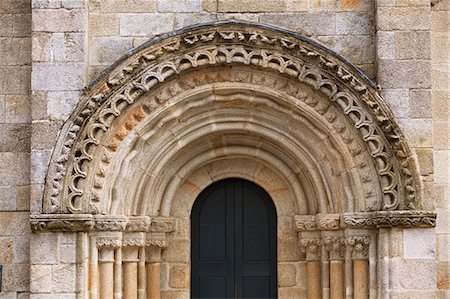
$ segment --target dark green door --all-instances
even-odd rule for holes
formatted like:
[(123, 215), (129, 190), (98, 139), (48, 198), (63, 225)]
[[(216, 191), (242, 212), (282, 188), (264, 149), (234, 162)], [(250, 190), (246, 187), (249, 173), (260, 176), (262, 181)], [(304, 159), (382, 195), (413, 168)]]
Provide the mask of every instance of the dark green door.
[(268, 194), (260, 187), (248, 181), (237, 179), (227, 179), (213, 184), (204, 190), (197, 199), (194, 205), (191, 216), (191, 231), (192, 241), (191, 260), (191, 298), (277, 298), (276, 213), (274, 205)]

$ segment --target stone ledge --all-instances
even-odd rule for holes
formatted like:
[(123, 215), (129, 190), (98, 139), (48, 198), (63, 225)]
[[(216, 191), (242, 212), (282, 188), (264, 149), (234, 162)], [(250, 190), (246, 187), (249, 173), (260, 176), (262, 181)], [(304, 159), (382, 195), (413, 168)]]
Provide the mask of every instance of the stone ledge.
[(86, 214), (41, 214), (39, 215), (30, 215), (30, 222), (33, 232), (53, 231), (66, 232), (79, 232), (102, 231), (132, 231), (149, 232), (166, 233), (175, 231), (175, 222), (173, 218), (167, 217), (132, 216), (128, 217), (115, 215), (115, 216), (96, 215)]
[(343, 228), (382, 228), (399, 227), (403, 228), (434, 227), (436, 226), (436, 217), (437, 213), (434, 211), (425, 211), (421, 210), (411, 211), (404, 210), (400, 211), (387, 211), (365, 212), (353, 212), (343, 213), (342, 215), (336, 214), (318, 214), (314, 216), (310, 215), (295, 215), (295, 221), (296, 227), (298, 231), (335, 230)]

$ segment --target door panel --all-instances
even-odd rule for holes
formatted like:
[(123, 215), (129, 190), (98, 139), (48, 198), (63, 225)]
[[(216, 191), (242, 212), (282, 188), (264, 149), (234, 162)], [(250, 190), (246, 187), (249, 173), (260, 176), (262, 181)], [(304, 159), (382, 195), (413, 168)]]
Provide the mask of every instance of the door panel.
[(216, 183), (207, 188), (200, 194), (195, 203), (192, 211), (191, 220), (192, 243), (191, 298), (277, 298), (276, 241), (276, 212), (272, 201), (268, 195), (263, 189), (248, 181), (236, 179), (228, 179)]

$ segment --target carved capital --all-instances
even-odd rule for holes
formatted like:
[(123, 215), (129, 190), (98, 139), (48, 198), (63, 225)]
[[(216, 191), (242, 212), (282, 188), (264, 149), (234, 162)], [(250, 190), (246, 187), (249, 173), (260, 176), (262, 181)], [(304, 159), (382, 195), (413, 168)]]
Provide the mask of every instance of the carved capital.
[(295, 219), (295, 221), (296, 227), (298, 231), (313, 231), (317, 230), (317, 227), (316, 220), (315, 216), (307, 215), (296, 215), (294, 219)]
[(324, 240), (324, 244), (327, 251), (329, 252), (330, 256), (330, 260), (343, 260), (345, 257), (346, 244), (345, 239), (344, 237), (325, 237)]
[(175, 220), (174, 218), (164, 217), (156, 217), (151, 219), (150, 230), (152, 232), (165, 232), (163, 233), (171, 232), (175, 231)]
[(340, 215), (338, 214), (318, 214), (316, 215), (316, 219), (317, 225), (319, 230), (336, 230), (340, 229)]
[(106, 247), (118, 248), (122, 246), (122, 242), (121, 239), (117, 238), (97, 238), (96, 241), (97, 248)]
[(314, 261), (321, 260), (321, 250), (322, 242), (320, 238), (303, 238), (300, 242), (302, 252), (306, 252), (306, 260), (309, 261)]
[(368, 259), (368, 255), (370, 242), (370, 237), (366, 236), (349, 236), (351, 237), (347, 237), (347, 244), (352, 252), (352, 258), (355, 260), (366, 260)]

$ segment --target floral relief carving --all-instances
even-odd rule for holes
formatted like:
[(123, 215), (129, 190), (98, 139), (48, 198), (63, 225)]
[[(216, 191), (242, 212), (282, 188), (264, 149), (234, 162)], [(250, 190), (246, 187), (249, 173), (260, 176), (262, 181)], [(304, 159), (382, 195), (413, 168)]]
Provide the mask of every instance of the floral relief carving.
[[(324, 49), (305, 40), (291, 35), (249, 25), (244, 26), (232, 23), (210, 28), (206, 27), (193, 32), (174, 35), (136, 53), (88, 90), (84, 100), (64, 128), (57, 148), (53, 156), (47, 181), (45, 213), (81, 213), (94, 214), (99, 213), (100, 193), (105, 182), (105, 169), (123, 139), (154, 108), (135, 104), (138, 98), (171, 77), (193, 68), (226, 64), (247, 65), (263, 69), (271, 69), (285, 76), (297, 79), (299, 83), (306, 84), (329, 99), (328, 103), (306, 98), (307, 103), (332, 123), (334, 127), (348, 143), (349, 151), (356, 156), (362, 151), (368, 151), (377, 170), (383, 194), (381, 209), (387, 211), (419, 208), (418, 173), (409, 148), (395, 120), (374, 89), (357, 71)], [(365, 150), (352, 141), (357, 138), (345, 129), (346, 124), (338, 123), (330, 105), (337, 107), (353, 126), (367, 146)], [(159, 93), (157, 105), (183, 90), (182, 85)], [(126, 109), (130, 116), (115, 132), (110, 132), (112, 124)], [(334, 229), (340, 222), (323, 220), (317, 224), (296, 222), (306, 228), (317, 225)], [(165, 231), (173, 230), (172, 224), (152, 222), (150, 229)], [(297, 94), (296, 87), (289, 83), (282, 89), (288, 94)], [(101, 229), (121, 223), (95, 223), (96, 228)], [(344, 219), (345, 223), (355, 222), (356, 227), (361, 220), (368, 226), (367, 220)], [(373, 225), (383, 225), (389, 221), (379, 217)], [(113, 136), (105, 146), (101, 146), (107, 133)], [(372, 184), (369, 174), (362, 181)], [(373, 196), (368, 186), (366, 196)], [(405, 221), (391, 221), (393, 225)], [(258, 80), (255, 75), (251, 80)], [(134, 108), (129, 112), (131, 104)]]
[(368, 255), (370, 242), (370, 237), (366, 236), (352, 236), (347, 238), (347, 244), (352, 252), (352, 258), (355, 260), (364, 260), (368, 259)]
[(324, 240), (324, 245), (326, 249), (329, 252), (330, 256), (330, 260), (343, 260), (345, 256), (346, 243), (344, 237), (325, 237)]
[(309, 261), (316, 261), (321, 260), (321, 256), (322, 254), (321, 250), (322, 246), (322, 240), (319, 238), (302, 238), (300, 242), (301, 250), (306, 253), (306, 260)]

